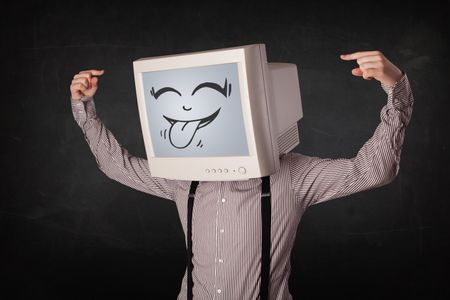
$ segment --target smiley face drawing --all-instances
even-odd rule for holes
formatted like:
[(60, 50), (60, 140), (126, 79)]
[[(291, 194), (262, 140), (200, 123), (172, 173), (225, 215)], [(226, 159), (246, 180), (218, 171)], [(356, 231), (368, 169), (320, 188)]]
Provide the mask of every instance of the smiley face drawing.
[[(220, 112), (220, 107), (212, 114), (203, 118), (187, 120), (177, 120), (164, 115), (163, 116), (171, 125), (168, 133), (170, 142), (175, 148), (182, 149), (188, 147), (192, 141), (197, 131), (213, 122)], [(226, 98), (231, 92), (231, 84), (227, 84), (227, 78), (222, 88), (217, 83), (209, 82), (205, 82), (198, 85), (192, 92), (191, 96), (194, 96), (197, 91), (203, 88), (210, 88), (215, 90), (222, 94)], [(173, 87), (164, 87), (156, 91), (152, 87), (151, 94), (156, 100), (163, 94), (167, 92), (173, 92), (177, 94), (181, 97), (183, 95)], [(183, 104), (182, 109), (187, 112), (191, 111), (193, 107), (187, 107)], [(201, 146), (201, 143), (197, 144)]]
[(200, 156), (225, 156), (248, 155), (248, 149), (243, 120), (237, 68), (235, 63), (189, 68), (149, 72), (143, 73), (143, 80), (147, 113), (153, 148), (156, 155), (161, 157)]

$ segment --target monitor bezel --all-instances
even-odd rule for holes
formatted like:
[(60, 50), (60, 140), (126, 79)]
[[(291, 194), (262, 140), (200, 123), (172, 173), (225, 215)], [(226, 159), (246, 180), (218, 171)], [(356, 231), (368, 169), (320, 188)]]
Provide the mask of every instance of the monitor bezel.
[[(270, 111), (267, 98), (267, 85), (265, 81), (267, 76), (265, 48), (263, 44), (245, 46), (199, 52), (138, 59), (133, 62), (137, 99), (142, 130), (149, 168), (152, 176), (170, 179), (187, 180), (206, 180), (211, 181), (234, 180), (242, 180), (264, 176), (272, 172), (274, 168), (273, 163), (273, 135), (274, 129), (270, 128), (273, 123), (269, 115)], [(237, 64), (243, 118), (249, 156), (219, 156), (197, 157), (155, 157), (147, 114), (143, 84), (143, 73), (147, 72), (207, 66), (231, 63)], [(252, 97), (259, 101), (251, 101)], [(256, 125), (259, 129), (254, 131)]]

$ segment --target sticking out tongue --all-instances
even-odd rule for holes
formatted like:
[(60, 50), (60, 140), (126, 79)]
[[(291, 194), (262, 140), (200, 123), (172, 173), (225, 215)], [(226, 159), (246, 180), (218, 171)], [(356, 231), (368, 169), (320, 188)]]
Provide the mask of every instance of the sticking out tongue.
[(192, 141), (201, 121), (200, 119), (196, 121), (177, 121), (172, 124), (169, 131), (169, 138), (172, 145), (177, 148), (186, 148)]

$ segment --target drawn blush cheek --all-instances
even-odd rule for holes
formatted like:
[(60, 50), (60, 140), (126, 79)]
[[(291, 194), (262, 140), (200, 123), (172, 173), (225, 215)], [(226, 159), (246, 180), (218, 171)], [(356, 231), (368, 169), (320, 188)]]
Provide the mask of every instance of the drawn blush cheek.
[(165, 129), (161, 129), (159, 133), (160, 133), (160, 137), (165, 140), (167, 139), (169, 130), (168, 128), (163, 128)]

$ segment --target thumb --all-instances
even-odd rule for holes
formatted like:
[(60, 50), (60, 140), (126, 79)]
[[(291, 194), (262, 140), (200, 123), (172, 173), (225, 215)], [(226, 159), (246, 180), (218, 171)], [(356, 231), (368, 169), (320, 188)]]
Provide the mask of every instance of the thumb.
[(352, 74), (355, 76), (363, 76), (363, 73), (361, 69), (359, 68), (356, 68), (352, 69)]

